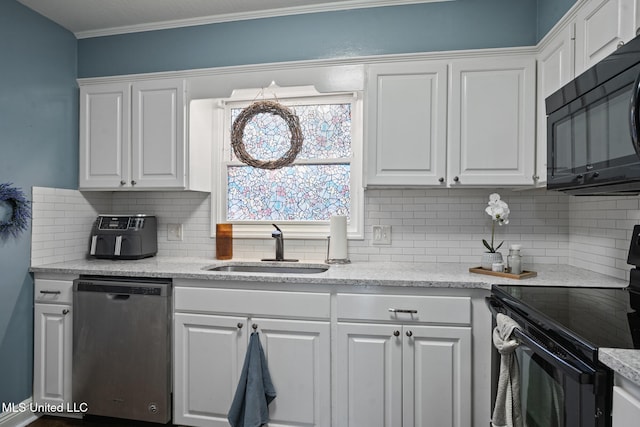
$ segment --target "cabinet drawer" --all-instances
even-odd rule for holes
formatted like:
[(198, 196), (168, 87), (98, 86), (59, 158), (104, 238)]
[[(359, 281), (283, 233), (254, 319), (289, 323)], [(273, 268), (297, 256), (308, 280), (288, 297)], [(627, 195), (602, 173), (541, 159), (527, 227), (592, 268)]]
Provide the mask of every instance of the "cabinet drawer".
[(35, 284), (34, 301), (40, 303), (45, 303), (49, 302), (54, 303), (63, 303), (72, 304), (72, 281), (44, 279), (35, 279)]
[(269, 316), (326, 319), (330, 318), (330, 294), (317, 293), (226, 289), (187, 287), (176, 287), (174, 291), (175, 311), (245, 314), (249, 316)]
[(471, 300), (467, 297), (427, 296), (373, 295), (349, 294), (337, 294), (337, 320), (365, 320), (378, 321), (436, 323), (467, 325), (471, 325)]

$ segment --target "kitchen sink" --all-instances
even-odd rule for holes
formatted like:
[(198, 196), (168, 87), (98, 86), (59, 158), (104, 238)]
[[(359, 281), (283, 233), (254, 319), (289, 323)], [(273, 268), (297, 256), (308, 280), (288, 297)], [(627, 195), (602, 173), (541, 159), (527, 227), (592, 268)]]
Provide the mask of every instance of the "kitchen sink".
[(330, 266), (324, 265), (311, 265), (307, 266), (301, 265), (297, 266), (287, 265), (275, 265), (237, 264), (227, 264), (219, 266), (213, 267), (208, 267), (205, 269), (209, 271), (228, 272), (268, 273), (281, 274), (316, 274), (324, 272), (328, 270)]

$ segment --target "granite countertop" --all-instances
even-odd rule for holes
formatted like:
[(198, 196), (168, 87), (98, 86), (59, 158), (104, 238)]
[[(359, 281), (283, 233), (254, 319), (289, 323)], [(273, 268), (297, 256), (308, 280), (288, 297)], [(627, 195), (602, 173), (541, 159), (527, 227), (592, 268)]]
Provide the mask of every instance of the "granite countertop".
[(619, 349), (609, 348), (600, 348), (598, 354), (599, 360), (625, 378), (640, 386), (640, 350)]
[[(269, 263), (235, 259), (231, 261), (220, 261), (203, 258), (155, 257), (141, 260), (127, 261), (98, 260), (92, 259), (72, 261), (31, 267), (30, 271), (36, 273), (81, 275), (79, 274), (143, 277), (164, 277), (178, 279), (194, 279), (208, 281), (242, 281), (338, 285), (367, 285), (444, 288), (490, 289), (492, 284), (508, 284), (546, 286), (627, 287), (626, 281), (569, 266), (555, 265), (537, 265), (526, 268), (537, 272), (537, 277), (519, 280), (468, 272), (470, 265), (453, 263), (394, 263), (355, 262), (343, 265), (331, 265), (328, 271), (315, 274), (292, 274), (217, 272), (206, 270), (213, 267), (236, 263), (287, 265), (287, 263)], [(599, 356), (601, 361), (640, 386), (640, 350), (601, 349)], [(294, 265), (312, 266), (324, 263), (318, 260), (305, 260)]]
[[(628, 283), (618, 279), (572, 267), (557, 265), (536, 265), (526, 269), (538, 272), (536, 277), (518, 280), (468, 272), (470, 265), (453, 263), (395, 263), (355, 262), (343, 265), (333, 264), (326, 272), (313, 274), (267, 273), (250, 273), (207, 271), (208, 268), (235, 263), (269, 265), (291, 265), (291, 263), (274, 263), (235, 259), (231, 261), (220, 261), (203, 258), (155, 257), (132, 261), (120, 260), (116, 261), (88, 259), (36, 266), (32, 266), (30, 271), (36, 273), (79, 274), (143, 277), (168, 277), (176, 279), (195, 279), (217, 281), (248, 281), (344, 285), (369, 285), (487, 289), (493, 284), (510, 284), (556, 286), (623, 287)], [(321, 260), (303, 260), (292, 265), (304, 266), (325, 265)]]

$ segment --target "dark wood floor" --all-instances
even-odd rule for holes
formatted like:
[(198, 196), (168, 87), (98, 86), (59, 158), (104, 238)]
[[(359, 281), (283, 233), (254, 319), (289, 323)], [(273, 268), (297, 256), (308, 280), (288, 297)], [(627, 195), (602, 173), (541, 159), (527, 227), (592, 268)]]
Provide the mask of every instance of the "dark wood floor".
[[(156, 427), (163, 426), (160, 424), (125, 420), (113, 418), (95, 417), (87, 416), (83, 419), (76, 419), (51, 416), (43, 416), (34, 422), (28, 425), (28, 427)], [(174, 427), (173, 425), (169, 424), (165, 427)]]

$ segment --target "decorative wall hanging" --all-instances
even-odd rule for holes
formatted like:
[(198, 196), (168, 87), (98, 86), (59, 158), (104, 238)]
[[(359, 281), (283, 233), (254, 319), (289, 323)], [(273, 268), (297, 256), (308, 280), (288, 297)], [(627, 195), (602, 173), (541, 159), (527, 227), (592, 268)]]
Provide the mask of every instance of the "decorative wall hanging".
[[(264, 100), (254, 102), (243, 110), (241, 112), (235, 120), (232, 127), (231, 142), (236, 157), (242, 162), (253, 167), (263, 169), (278, 169), (293, 163), (301, 149), (304, 138), (301, 130), (298, 116), (287, 107), (277, 102)], [(287, 124), (291, 133), (290, 148), (283, 156), (276, 160), (268, 161), (255, 159), (247, 152), (243, 141), (245, 125), (255, 116), (264, 113), (280, 116)]]
[(31, 216), (31, 206), (21, 189), (12, 187), (12, 183), (2, 183), (0, 186), (0, 208), (8, 212), (4, 215), (0, 215), (0, 239), (4, 240), (10, 237), (17, 237), (23, 231), (28, 230), (28, 223)]

